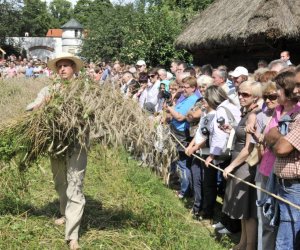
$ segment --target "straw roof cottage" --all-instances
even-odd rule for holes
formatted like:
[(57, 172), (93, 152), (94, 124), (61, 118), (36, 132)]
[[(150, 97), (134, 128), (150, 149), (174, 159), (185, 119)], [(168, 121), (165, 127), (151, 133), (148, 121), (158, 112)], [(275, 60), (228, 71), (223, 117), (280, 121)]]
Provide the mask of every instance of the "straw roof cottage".
[(234, 67), (239, 64), (254, 68), (256, 67), (257, 60), (262, 59), (272, 60), (279, 58), (280, 51), (288, 49), (291, 53), (293, 62), (300, 62), (300, 0), (217, 0), (212, 4), (196, 16), (179, 36), (175, 43), (177, 48), (185, 48), (194, 54), (196, 62), (202, 64), (210, 62), (215, 65), (222, 64), (227, 64)]

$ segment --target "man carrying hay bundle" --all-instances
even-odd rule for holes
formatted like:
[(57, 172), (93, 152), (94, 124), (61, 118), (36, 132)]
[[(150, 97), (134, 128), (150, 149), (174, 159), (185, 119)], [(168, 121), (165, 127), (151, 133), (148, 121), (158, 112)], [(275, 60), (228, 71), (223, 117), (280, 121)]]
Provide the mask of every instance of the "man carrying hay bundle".
[[(87, 162), (87, 153), (86, 149), (77, 144), (72, 149), (67, 151), (64, 155), (60, 155), (55, 157), (51, 156), (50, 158), (55, 188), (59, 196), (61, 218), (55, 220), (55, 225), (61, 225), (65, 224), (65, 238), (69, 245), (70, 249), (79, 249), (78, 238), (78, 233), (85, 203), (85, 198), (82, 191)], [(74, 79), (74, 74), (79, 72), (79, 70), (83, 67), (83, 63), (79, 58), (67, 53), (63, 53), (54, 59), (48, 62), (48, 67), (59, 75), (60, 81), (51, 88), (47, 87), (43, 88), (38, 95), (35, 101), (27, 106), (26, 110), (34, 110), (39, 108), (49, 100), (51, 96), (51, 92), (56, 91), (62, 88), (64, 84)]]

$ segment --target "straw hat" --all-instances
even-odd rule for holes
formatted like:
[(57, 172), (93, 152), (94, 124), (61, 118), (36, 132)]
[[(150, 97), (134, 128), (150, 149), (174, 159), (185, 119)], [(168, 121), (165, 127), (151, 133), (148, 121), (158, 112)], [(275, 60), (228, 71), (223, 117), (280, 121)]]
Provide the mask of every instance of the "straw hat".
[(55, 72), (57, 72), (57, 69), (56, 65), (58, 61), (63, 60), (70, 60), (74, 62), (75, 64), (75, 71), (77, 72), (81, 71), (80, 70), (84, 65), (83, 61), (78, 57), (73, 55), (74, 54), (64, 52), (60, 54), (55, 58), (49, 61), (47, 65), (48, 65), (48, 68)]

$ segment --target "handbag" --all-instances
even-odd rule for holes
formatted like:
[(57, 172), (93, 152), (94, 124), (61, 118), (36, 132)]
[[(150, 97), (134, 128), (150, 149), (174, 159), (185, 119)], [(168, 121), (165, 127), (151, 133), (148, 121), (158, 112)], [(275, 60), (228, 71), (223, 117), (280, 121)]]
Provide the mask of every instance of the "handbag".
[[(258, 164), (261, 160), (264, 153), (264, 146), (262, 142), (256, 143), (252, 151), (249, 155), (246, 160), (246, 163), (251, 167), (252, 167)], [(266, 127), (268, 126), (272, 118), (272, 115), (264, 127), (262, 131), (262, 134), (266, 133), (265, 132)]]
[(255, 166), (256, 165), (261, 161), (264, 150), (264, 146), (260, 143), (257, 143), (254, 147), (252, 151), (249, 155), (247, 159), (246, 158), (246, 163), (251, 167)]

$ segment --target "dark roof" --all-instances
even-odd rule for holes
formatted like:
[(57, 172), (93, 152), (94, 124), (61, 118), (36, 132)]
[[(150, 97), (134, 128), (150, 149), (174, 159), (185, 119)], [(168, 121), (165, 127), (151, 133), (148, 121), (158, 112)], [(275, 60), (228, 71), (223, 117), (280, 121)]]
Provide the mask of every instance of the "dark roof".
[(61, 25), (61, 29), (83, 29), (83, 27), (77, 20), (73, 19), (72, 19), (66, 23), (62, 26)]
[(219, 48), (225, 46), (234, 46), (238, 44), (244, 44), (251, 40), (256, 40), (260, 37), (264, 39), (275, 40), (282, 38), (288, 39), (293, 38), (299, 38), (300, 34), (300, 0), (215, 0), (209, 7), (195, 16), (179, 36), (175, 42), (177, 48), (183, 48), (191, 50), (206, 48)]

